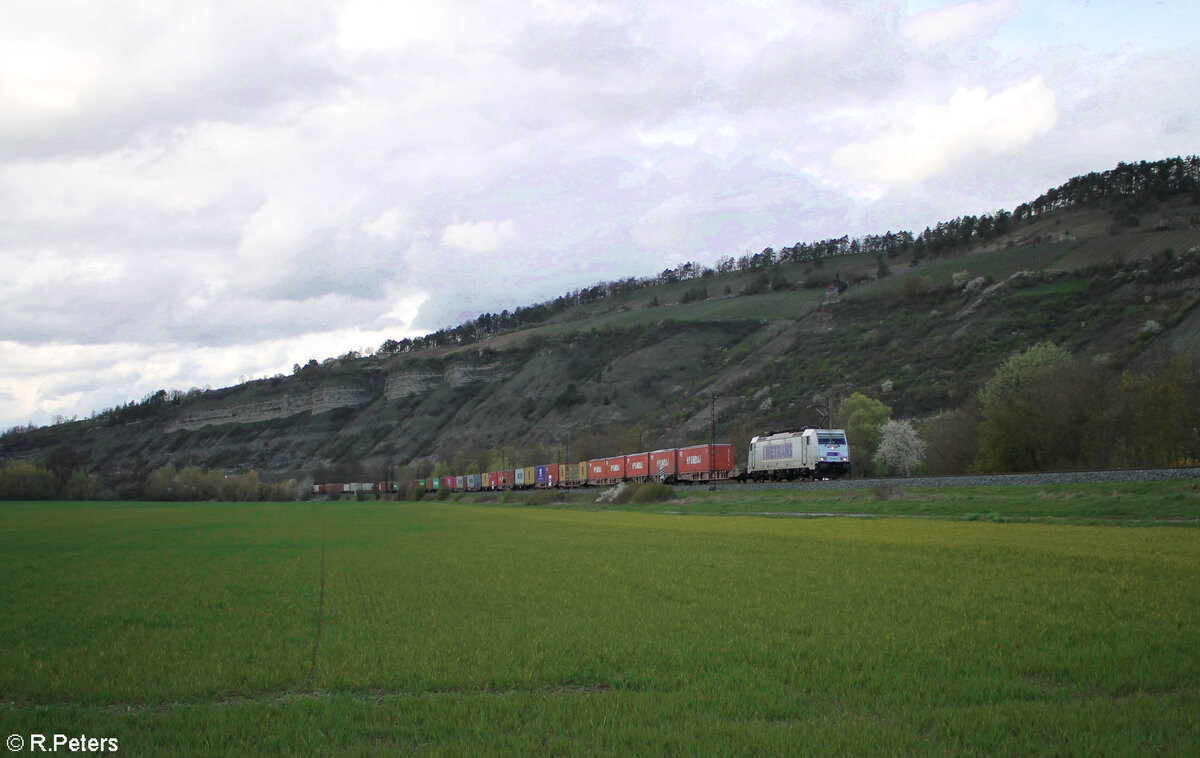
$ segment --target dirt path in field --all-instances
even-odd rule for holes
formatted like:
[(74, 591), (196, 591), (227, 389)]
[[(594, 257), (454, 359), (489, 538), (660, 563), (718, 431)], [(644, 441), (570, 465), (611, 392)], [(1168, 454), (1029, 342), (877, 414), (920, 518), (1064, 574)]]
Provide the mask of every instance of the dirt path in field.
[(324, 603), (326, 576), (326, 546), (325, 523), (325, 512), (322, 508), (321, 531), (321, 545), (320, 578), (316, 624), (315, 636), (308, 674), (304, 686), (305, 690), (311, 690), (314, 684), (323, 627)]

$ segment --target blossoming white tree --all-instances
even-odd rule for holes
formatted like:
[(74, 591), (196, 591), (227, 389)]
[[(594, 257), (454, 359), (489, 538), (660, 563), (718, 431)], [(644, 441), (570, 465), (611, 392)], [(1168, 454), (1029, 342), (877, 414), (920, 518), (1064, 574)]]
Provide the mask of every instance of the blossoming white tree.
[(909, 421), (892, 419), (879, 426), (880, 434), (880, 442), (875, 455), (875, 460), (883, 464), (892, 472), (899, 472), (904, 476), (909, 476), (923, 461), (926, 448), (926, 444), (919, 436)]

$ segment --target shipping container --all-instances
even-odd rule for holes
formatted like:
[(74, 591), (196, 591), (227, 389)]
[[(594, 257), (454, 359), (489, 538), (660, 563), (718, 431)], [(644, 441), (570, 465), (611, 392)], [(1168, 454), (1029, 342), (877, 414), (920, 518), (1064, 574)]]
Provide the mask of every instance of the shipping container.
[(514, 487), (515, 477), (515, 470), (512, 469), (501, 472), (501, 489), (510, 489)]
[(527, 488), (531, 488), (535, 486), (536, 480), (536, 473), (534, 467), (524, 467), (524, 486)]
[(625, 460), (624, 455), (610, 458), (594, 460), (589, 462), (588, 477), (588, 485), (609, 485), (623, 481), (625, 477)]
[(672, 448), (657, 451), (653, 451), (648, 454), (648, 465), (652, 476), (660, 482), (673, 482), (678, 476), (678, 449)]
[(606, 483), (613, 484), (624, 481), (626, 473), (626, 461), (624, 456), (619, 456), (606, 459), (605, 464)]
[(732, 445), (727, 443), (716, 443), (678, 449), (679, 479), (693, 481), (704, 481), (729, 478), (733, 468), (733, 452)]
[(490, 472), (487, 474), (488, 482), (488, 487), (493, 490), (499, 489), (500, 485), (500, 472)]
[(479, 480), (480, 482), (479, 474), (468, 474), (464, 479), (465, 491), (475, 491), (479, 490)]
[(631, 480), (637, 482), (644, 482), (650, 477), (649, 458), (649, 453), (643, 453), (632, 454), (625, 456), (625, 469), (626, 477)]
[(560, 473), (560, 464), (548, 464), (545, 466), (547, 482), (546, 487), (555, 487), (563, 485)]
[(514, 472), (514, 477), (513, 484), (515, 488), (525, 487), (525, 470), (522, 468), (517, 468)]
[(588, 482), (589, 478), (590, 462), (586, 461), (560, 464), (559, 470), (561, 475), (562, 482), (564, 486), (585, 486)]

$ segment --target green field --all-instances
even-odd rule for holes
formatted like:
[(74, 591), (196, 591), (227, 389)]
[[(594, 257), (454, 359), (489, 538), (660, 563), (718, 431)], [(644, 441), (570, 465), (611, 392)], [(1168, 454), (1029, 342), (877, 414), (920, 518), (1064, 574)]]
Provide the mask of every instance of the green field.
[[(711, 492), (701, 487), (679, 487), (676, 500), (633, 506), (638, 511), (679, 514), (804, 516), (813, 514), (920, 517), (1015, 522), (1146, 525), (1161, 524), (1200, 524), (1200, 481), (1183, 479), (1167, 481), (1028, 486), (940, 487), (906, 488), (902, 479), (881, 480), (871, 489), (813, 489), (746, 491), (734, 488)], [(564, 507), (592, 507), (595, 494), (572, 496)]]
[[(351, 754), (1044, 755), (1194, 755), (1200, 752), (1200, 534), (1194, 526), (1099, 526), (977, 521), (954, 518), (767, 518), (445, 503), (294, 503), (290, 504), (0, 503), (0, 720), (6, 735), (63, 734), (118, 739), (121, 754)], [(1147, 484), (1150, 500), (1195, 502), (1194, 487), (1159, 491)], [(925, 492), (875, 500), (918, 508)], [(703, 511), (703, 496), (660, 507)], [(1112, 488), (1075, 498), (1104, 507)], [(762, 511), (762, 498), (737, 509)]]

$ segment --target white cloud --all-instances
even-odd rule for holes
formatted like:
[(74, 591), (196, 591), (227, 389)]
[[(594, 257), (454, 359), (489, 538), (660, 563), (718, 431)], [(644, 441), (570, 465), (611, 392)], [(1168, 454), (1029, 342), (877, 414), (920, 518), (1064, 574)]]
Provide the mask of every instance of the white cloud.
[(428, 299), (428, 293), (423, 290), (411, 293), (399, 292), (389, 293), (389, 298), (393, 304), (391, 309), (382, 315), (381, 322), (394, 322), (388, 326), (398, 326), (408, 333), (403, 336), (414, 336), (415, 332), (410, 328), (417, 316), (421, 307)]
[(443, 45), (455, 39), (454, 29), (455, 11), (453, 7), (442, 3), (400, 3), (387, 0), (351, 0), (338, 20), (339, 42), (346, 49), (352, 51), (376, 51), (401, 50), (413, 44)]
[(959, 88), (945, 105), (923, 106), (868, 140), (843, 145), (832, 152), (831, 163), (858, 179), (886, 185), (909, 185), (937, 176), (956, 161), (972, 158), (977, 153), (1002, 153), (1024, 145), (1050, 131), (1058, 120), (1055, 93), (1047, 87), (1040, 76), (1035, 77), (990, 96), (983, 87)]
[(368, 234), (392, 242), (396, 241), (404, 230), (408, 222), (408, 215), (396, 207), (382, 212), (375, 218), (363, 223), (362, 230)]
[(690, 195), (683, 194), (669, 198), (642, 214), (634, 223), (630, 233), (634, 242), (645, 250), (657, 253), (679, 248), (680, 244), (686, 239), (691, 229), (693, 216), (701, 210), (700, 203)]
[(54, 45), (50, 40), (6, 39), (0, 55), (0, 105), (8, 116), (4, 119), (11, 124), (13, 117), (31, 119), (66, 116), (73, 112), (93, 79), (92, 62), (78, 51)]
[(453, 224), (446, 227), (441, 238), (442, 244), (473, 253), (487, 253), (496, 251), (509, 245), (518, 238), (514, 222), (511, 218), (500, 222), (468, 222)]
[(668, 127), (646, 132), (640, 132), (636, 137), (645, 145), (652, 148), (667, 146), (689, 148), (695, 145), (698, 138), (696, 131), (684, 128), (672, 128)]
[(239, 253), (247, 259), (268, 258), (274, 260), (285, 259), (302, 245), (307, 229), (314, 220), (299, 209), (279, 200), (271, 200), (265, 204), (247, 221), (239, 247)]
[(931, 46), (968, 37), (989, 36), (1004, 22), (1017, 14), (1020, 8), (1016, 0), (996, 0), (989, 2), (969, 1), (927, 11), (905, 21), (903, 28), (905, 34), (922, 46)]
[(45, 250), (32, 253), (27, 260), (7, 277), (0, 279), (0, 293), (9, 295), (37, 288), (43, 291), (62, 286), (63, 282), (82, 282), (92, 286), (104, 286), (118, 280), (125, 268), (122, 260), (114, 255), (86, 254), (75, 258), (64, 256), (54, 250)]

